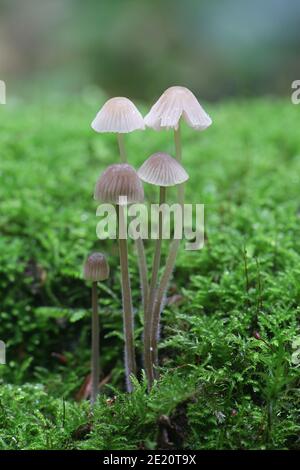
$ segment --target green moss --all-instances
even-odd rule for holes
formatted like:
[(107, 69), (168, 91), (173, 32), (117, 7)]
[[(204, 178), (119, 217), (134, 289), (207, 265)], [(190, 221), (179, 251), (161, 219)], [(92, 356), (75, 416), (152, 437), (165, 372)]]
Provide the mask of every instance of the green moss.
[[(203, 134), (183, 128), (184, 149), (183, 162), (191, 177), (187, 187), (187, 202), (205, 203), (207, 242), (203, 250), (191, 252), (181, 250), (169, 291), (182, 296), (181, 306), (169, 305), (164, 312), (160, 352), (163, 366), (161, 380), (149, 396), (143, 380), (131, 397), (123, 392), (121, 303), (117, 253), (114, 243), (97, 241), (95, 231), (97, 221), (92, 193), (96, 178), (106, 166), (119, 158), (114, 135), (97, 135), (88, 127), (103, 97), (85, 96), (77, 100), (56, 100), (38, 105), (18, 104), (1, 108), (0, 156), (0, 338), (7, 343), (7, 366), (0, 365), (0, 448), (127, 449), (173, 446), (182, 448), (232, 449), (299, 448), (299, 369), (292, 344), (299, 335), (300, 265), (299, 209), (300, 165), (299, 110), (287, 100), (258, 100), (223, 103), (207, 107), (215, 124)], [(81, 277), (81, 267), (86, 254), (96, 248), (108, 253), (112, 276), (101, 290), (101, 353), (103, 377), (111, 376), (96, 408), (94, 420), (91, 424), (88, 403), (75, 403), (74, 398), (89, 371), (90, 293)], [(173, 152), (172, 133), (148, 131), (127, 136), (130, 163), (138, 167), (148, 155), (157, 150)], [(132, 250), (132, 279), (139, 352), (142, 323), (137, 269)], [(67, 364), (61, 364), (53, 353), (63, 354)], [(117, 397), (112, 405), (106, 401), (113, 395)], [(150, 257), (152, 242), (147, 242), (147, 251)], [(254, 338), (253, 331), (259, 331), (261, 340)], [(155, 194), (147, 187), (149, 198)]]

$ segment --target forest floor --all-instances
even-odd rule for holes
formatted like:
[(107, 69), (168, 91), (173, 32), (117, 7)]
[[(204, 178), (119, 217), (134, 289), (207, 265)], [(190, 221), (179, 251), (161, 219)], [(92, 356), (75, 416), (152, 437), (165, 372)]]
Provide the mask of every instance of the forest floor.
[[(90, 124), (104, 97), (85, 94), (77, 99), (54, 99), (37, 104), (15, 103), (1, 107), (0, 161), (0, 338), (7, 346), (7, 365), (0, 365), (0, 449), (296, 449), (300, 447), (299, 349), (300, 255), (300, 154), (299, 109), (287, 100), (258, 99), (224, 102), (206, 107), (215, 122), (207, 131), (200, 133), (183, 126), (183, 164), (190, 175), (186, 188), (186, 202), (205, 204), (206, 243), (203, 249), (194, 252), (181, 249), (168, 294), (168, 303), (162, 315), (162, 337), (160, 343), (161, 377), (149, 395), (142, 372), (141, 337), (143, 318), (135, 253), (130, 246), (130, 267), (133, 291), (139, 376), (133, 395), (126, 394), (124, 388), (122, 315), (117, 247), (115, 241), (99, 241), (96, 237), (96, 204), (92, 196), (96, 179), (107, 165), (119, 162), (115, 135), (101, 135), (91, 131)], [(86, 398), (90, 361), (90, 289), (81, 277), (84, 258), (93, 250), (106, 252), (111, 268), (110, 280), (100, 286), (101, 363), (103, 387), (93, 416)], [(172, 133), (148, 130), (125, 136), (130, 162), (137, 169), (150, 154), (160, 150), (173, 154)], [(148, 200), (156, 202), (155, 187), (145, 187)], [(149, 266), (154, 242), (146, 241)], [(164, 255), (169, 246), (164, 242)]]

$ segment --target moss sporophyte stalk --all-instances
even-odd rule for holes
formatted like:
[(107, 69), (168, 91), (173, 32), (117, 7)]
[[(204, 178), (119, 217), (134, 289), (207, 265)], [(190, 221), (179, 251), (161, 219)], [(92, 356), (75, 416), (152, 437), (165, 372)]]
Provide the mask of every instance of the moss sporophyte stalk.
[[(183, 87), (175, 86), (166, 90), (144, 119), (134, 104), (128, 98), (120, 97), (109, 99), (99, 111), (92, 124), (92, 128), (99, 133), (110, 132), (116, 133), (121, 163), (109, 166), (99, 177), (95, 190), (95, 198), (106, 205), (97, 209), (97, 216), (108, 212), (110, 219), (110, 225), (115, 224), (116, 231), (109, 225), (108, 230), (109, 238), (118, 238), (121, 275), (125, 353), (125, 370), (127, 390), (133, 392), (133, 377), (137, 374), (134, 326), (134, 313), (131, 289), (128, 250), (127, 223), (127, 206), (143, 201), (144, 195), (141, 181), (157, 186), (159, 190), (157, 234), (155, 244), (150, 280), (143, 241), (146, 237), (136, 230), (134, 237), (136, 246), (141, 286), (144, 321), (143, 339), (144, 347), (144, 367), (150, 391), (158, 372), (158, 344), (160, 328), (160, 318), (168, 285), (173, 271), (183, 229), (184, 197), (184, 184), (189, 176), (181, 165), (182, 153), (180, 124), (183, 120), (191, 127), (197, 130), (205, 130), (212, 122), (191, 91)], [(158, 152), (148, 158), (137, 172), (127, 162), (130, 158), (130, 152), (125, 148), (124, 134), (137, 130), (144, 130), (146, 125), (156, 130), (173, 128), (176, 160), (164, 152)], [(175, 228), (174, 239), (169, 248), (169, 253), (160, 282), (158, 277), (161, 266), (161, 251), (165, 233), (165, 225), (166, 187), (178, 185), (177, 216), (180, 212), (180, 221), (175, 216), (175, 221), (180, 222), (180, 236), (176, 237), (178, 226)], [(198, 248), (203, 245), (203, 221), (196, 231)], [(102, 232), (107, 221), (98, 223), (97, 234), (100, 239), (107, 238)], [(107, 206), (107, 204), (114, 204), (115, 212)], [(136, 219), (132, 225), (137, 228)], [(190, 222), (189, 234), (193, 225)]]

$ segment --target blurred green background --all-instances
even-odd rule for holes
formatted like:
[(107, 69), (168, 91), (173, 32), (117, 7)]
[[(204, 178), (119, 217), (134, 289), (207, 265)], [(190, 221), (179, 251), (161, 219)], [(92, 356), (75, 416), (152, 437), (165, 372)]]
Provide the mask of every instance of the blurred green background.
[[(0, 79), (7, 83), (7, 105), (0, 108), (0, 337), (7, 345), (7, 366), (0, 366), (0, 449), (151, 449), (173, 444), (176, 449), (299, 449), (299, 396), (300, 208), (299, 199), (300, 167), (299, 108), (290, 102), (291, 82), (299, 78), (300, 0), (109, 0), (0, 0)], [(95, 234), (97, 202), (93, 200), (94, 182), (107, 165), (118, 162), (117, 141), (114, 134), (97, 135), (89, 125), (107, 96), (124, 95), (138, 101), (143, 115), (165, 88), (178, 83), (192, 89), (213, 119), (213, 126), (202, 134), (182, 125), (184, 167), (191, 176), (186, 188), (186, 202), (205, 203), (206, 242), (202, 251), (180, 251), (163, 313), (160, 352), (163, 377), (151, 395), (142, 383), (131, 398), (122, 393), (124, 382), (121, 290), (117, 245), (110, 241), (100, 243)], [(100, 284), (101, 364), (103, 387), (92, 430), (88, 404), (73, 403), (86, 397), (90, 367), (90, 290), (82, 278), (82, 265), (87, 253), (98, 250), (107, 253), (111, 269), (109, 281)], [(159, 150), (174, 153), (172, 133), (147, 130), (125, 136), (130, 162), (137, 169), (148, 156)], [(129, 250), (139, 369), (141, 361), (143, 316), (137, 265), (132, 245)], [(170, 417), (170, 429), (178, 430), (178, 435), (169, 435), (159, 418)], [(145, 242), (149, 267), (153, 250), (152, 240)], [(155, 187), (145, 187), (148, 201), (155, 201)], [(169, 247), (163, 243), (163, 261)], [(112, 394), (117, 396), (116, 401), (105, 401)], [(161, 442), (166, 430), (168, 442)]]
[(265, 94), (290, 94), (291, 82), (300, 77), (299, 53), (300, 49), (300, 0), (184, 0), (0, 0), (0, 78), (6, 81), (10, 93), (29, 89), (38, 92), (78, 92), (92, 85), (100, 86), (108, 95), (125, 95), (129, 97), (150, 101), (154, 99), (167, 87), (174, 84), (185, 84), (204, 99), (215, 100), (228, 96), (249, 96)]

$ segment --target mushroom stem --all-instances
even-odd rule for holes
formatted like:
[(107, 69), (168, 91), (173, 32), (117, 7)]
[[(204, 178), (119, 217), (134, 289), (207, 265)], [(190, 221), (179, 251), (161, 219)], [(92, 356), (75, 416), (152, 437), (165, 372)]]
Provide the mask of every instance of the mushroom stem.
[(97, 398), (99, 385), (100, 368), (99, 361), (99, 324), (98, 305), (98, 301), (97, 282), (94, 281), (92, 284), (92, 349), (92, 354), (91, 367), (92, 371), (91, 373), (92, 377), (91, 394), (91, 401), (92, 407), (95, 403)]
[(121, 162), (123, 163), (127, 163), (127, 155), (125, 147), (124, 136), (124, 134), (122, 133), (117, 133), (117, 137), (119, 149), (120, 156), (121, 158)]
[(158, 343), (160, 332), (160, 316), (163, 306), (166, 295), (167, 290), (171, 277), (175, 264), (177, 254), (180, 244), (181, 239), (176, 239), (172, 241), (163, 274), (158, 288), (154, 307), (152, 315), (152, 322), (153, 326), (152, 337), (152, 343), (151, 348), (153, 352), (152, 354), (154, 366), (158, 366)]
[(179, 163), (181, 163), (182, 157), (182, 152), (181, 133), (181, 125), (179, 120), (178, 127), (178, 128), (174, 130), (174, 136), (175, 148), (176, 158)]
[[(181, 163), (182, 157), (182, 150), (181, 129), (181, 121), (179, 121), (178, 126), (178, 128), (174, 130), (175, 155), (176, 159), (179, 163)], [(184, 183), (183, 183), (178, 186), (178, 202), (181, 206), (182, 210), (182, 216), (183, 214), (184, 194)]]
[(147, 264), (145, 252), (144, 245), (142, 238), (139, 238), (135, 240), (135, 241), (137, 253), (140, 278), (141, 288), (142, 292), (142, 296), (144, 315), (146, 314), (148, 298), (148, 277)]
[[(158, 343), (160, 332), (160, 315), (163, 307), (163, 303), (167, 293), (167, 289), (174, 269), (177, 255), (180, 245), (181, 239), (174, 239), (170, 247), (165, 267), (157, 292), (152, 314), (152, 324), (153, 326), (151, 338), (151, 346), (153, 362), (155, 371), (158, 364)], [(181, 133), (180, 121), (177, 129), (174, 130), (174, 137), (176, 157), (177, 161), (181, 162), (182, 156)], [(178, 204), (180, 204), (183, 218), (184, 214), (184, 197), (185, 183), (183, 183), (178, 186)]]
[[(122, 286), (123, 317), (125, 348), (125, 367), (127, 391), (132, 393), (133, 387), (131, 379), (131, 374), (136, 375), (135, 349), (134, 344), (134, 326), (133, 317), (132, 298), (128, 262), (128, 253), (127, 238), (122, 238), (126, 236), (124, 233), (124, 207), (120, 205), (117, 205), (118, 231), (118, 237)], [(122, 231), (122, 235), (120, 238), (120, 231)]]
[[(148, 386), (151, 388), (154, 378), (152, 355), (152, 351), (151, 347), (153, 330), (152, 313), (154, 305), (160, 265), (162, 240), (163, 220), (163, 215), (161, 210), (159, 211), (158, 232), (158, 237), (156, 241), (154, 257), (153, 261), (152, 274), (150, 284), (148, 302), (144, 323), (144, 361), (145, 369), (148, 380)], [(166, 188), (161, 186), (160, 185), (159, 202), (159, 209), (161, 209), (161, 205), (166, 201)]]
[[(144, 314), (145, 316), (147, 302), (148, 292), (148, 275), (146, 259), (144, 244), (142, 239), (137, 239), (135, 242), (137, 252), (139, 273), (140, 277), (142, 296)], [(121, 133), (117, 133), (118, 144), (119, 146), (119, 150), (121, 162), (127, 162), (127, 153), (125, 147), (124, 136), (125, 135)]]

